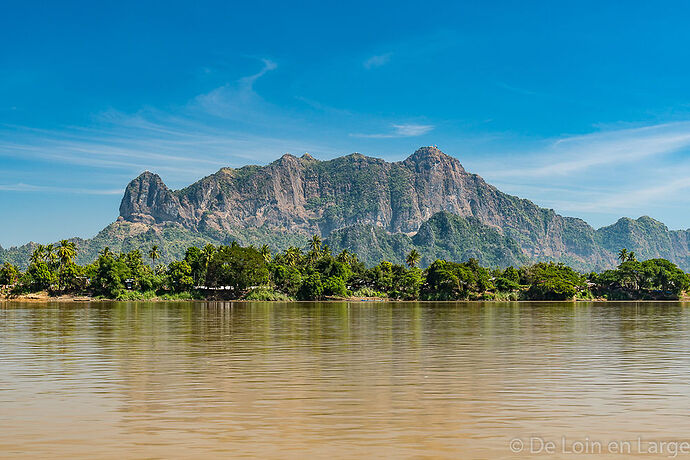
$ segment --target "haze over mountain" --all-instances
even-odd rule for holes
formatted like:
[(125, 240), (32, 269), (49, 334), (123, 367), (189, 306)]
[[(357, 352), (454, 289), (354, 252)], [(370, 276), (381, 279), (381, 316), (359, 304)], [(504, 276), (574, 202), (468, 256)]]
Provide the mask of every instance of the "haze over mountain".
[[(146, 249), (153, 244), (160, 244), (163, 261), (182, 256), (187, 246), (237, 241), (243, 244), (267, 244), (275, 251), (291, 245), (304, 246), (309, 235), (320, 234), (334, 251), (346, 248), (358, 254), (369, 264), (384, 258), (399, 263), (413, 247), (422, 254), (422, 266), (440, 257), (459, 261), (474, 257), (486, 265), (503, 266), (546, 260), (560, 261), (582, 270), (600, 270), (615, 265), (617, 251), (624, 247), (637, 253), (639, 258), (664, 257), (690, 270), (690, 231), (669, 231), (663, 224), (646, 216), (635, 220), (623, 218), (613, 225), (596, 230), (581, 219), (561, 216), (551, 209), (541, 208), (530, 201), (503, 193), (477, 175), (467, 172), (458, 160), (433, 147), (422, 147), (403, 161), (389, 162), (357, 153), (322, 162), (308, 155), (297, 157), (287, 154), (265, 166), (247, 166), (237, 169), (225, 168), (180, 190), (170, 190), (156, 173), (144, 172), (127, 186), (120, 207), (120, 217), (91, 240), (77, 239), (81, 261), (91, 261), (105, 245), (114, 250)], [(0, 251), (0, 260), (8, 260), (25, 265), (32, 247), (28, 245)]]

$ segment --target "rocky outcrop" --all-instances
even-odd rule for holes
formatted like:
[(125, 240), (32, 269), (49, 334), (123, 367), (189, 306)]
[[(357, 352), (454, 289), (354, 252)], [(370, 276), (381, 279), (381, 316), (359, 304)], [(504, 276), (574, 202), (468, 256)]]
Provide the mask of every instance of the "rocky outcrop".
[(426, 220), (438, 212), (446, 211), (462, 217), (472, 217), (517, 241), (527, 256), (535, 258), (586, 260), (597, 266), (609, 265), (615, 258), (598, 250), (593, 229), (582, 220), (562, 217), (551, 210), (540, 208), (532, 202), (502, 193), (478, 176), (467, 172), (458, 160), (433, 147), (422, 147), (402, 162), (389, 162), (357, 153), (327, 161), (319, 161), (308, 155), (298, 158), (289, 154), (266, 166), (248, 166), (238, 169), (224, 168), (186, 188), (175, 192), (170, 191), (155, 174), (145, 173), (128, 186), (121, 207), (121, 218), (126, 221), (154, 223), (177, 222), (194, 231), (209, 231), (222, 234), (244, 229), (262, 228), (268, 231), (328, 235), (336, 230), (356, 225), (372, 225), (391, 233), (414, 234)]
[(157, 174), (146, 171), (128, 184), (120, 206), (120, 219), (132, 222), (139, 222), (150, 224), (168, 222), (181, 222), (193, 225), (193, 223), (185, 219), (185, 209), (181, 205), (179, 200)]

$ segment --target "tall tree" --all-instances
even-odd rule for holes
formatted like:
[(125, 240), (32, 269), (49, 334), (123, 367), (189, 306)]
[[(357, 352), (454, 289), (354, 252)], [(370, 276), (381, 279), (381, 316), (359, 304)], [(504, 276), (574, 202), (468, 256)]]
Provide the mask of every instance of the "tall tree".
[(259, 251), (263, 257), (266, 263), (269, 263), (271, 260), (271, 252), (269, 248), (265, 243), (264, 245), (262, 245)]
[(290, 246), (285, 252), (285, 260), (287, 264), (294, 267), (299, 264), (302, 257), (302, 252), (298, 247)]
[(0, 268), (0, 285), (5, 285), (9, 286), (14, 285), (17, 281), (19, 277), (20, 273), (18, 268), (6, 261)]
[(259, 252), (255, 249), (238, 246), (220, 246), (214, 255), (209, 265), (207, 277), (209, 285), (214, 287), (223, 286), (230, 286), (235, 295), (253, 286), (259, 286), (267, 284), (270, 280), (269, 273), (263, 258)]
[(46, 260), (50, 266), (54, 269), (58, 262), (58, 257), (55, 251), (55, 247), (54, 244), (49, 244), (45, 246), (45, 254)]
[(618, 258), (621, 262), (621, 263), (626, 261), (628, 256), (628, 252), (626, 248), (622, 248), (618, 253)]
[(215, 246), (209, 243), (210, 244), (206, 244), (202, 250), (205, 269), (204, 270), (204, 277), (206, 277), (208, 270), (209, 265), (213, 257), (217, 250)]
[(77, 252), (75, 243), (64, 239), (59, 242), (59, 245), (57, 251), (57, 255), (59, 259), (60, 264), (62, 267), (67, 266), (73, 264)]
[(636, 255), (634, 251), (630, 251), (627, 256), (627, 261), (636, 261)]
[(351, 264), (352, 260), (353, 260), (352, 255), (347, 249), (343, 249), (338, 255), (336, 258), (337, 261), (347, 264)]
[(155, 261), (159, 258), (159, 249), (158, 245), (153, 245), (148, 254), (152, 261), (152, 265), (155, 265)]
[(322, 240), (321, 239), (318, 235), (314, 234), (311, 238), (309, 242), (309, 245), (311, 250), (316, 256), (320, 255), (321, 248), (322, 244)]
[(44, 262), (46, 258), (46, 247), (39, 243), (33, 251), (30, 257), (30, 263), (32, 264), (36, 264), (40, 262)]
[(408, 255), (407, 254), (406, 262), (409, 267), (415, 267), (417, 263), (418, 263), (420, 259), (420, 255), (416, 249), (412, 249)]

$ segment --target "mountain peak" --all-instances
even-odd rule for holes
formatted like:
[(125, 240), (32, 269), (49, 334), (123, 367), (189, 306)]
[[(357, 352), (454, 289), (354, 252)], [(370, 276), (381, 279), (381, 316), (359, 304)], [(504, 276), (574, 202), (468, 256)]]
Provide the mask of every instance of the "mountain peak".
[(640, 225), (648, 227), (665, 227), (665, 224), (649, 216), (644, 215), (636, 219), (634, 219), (627, 217), (622, 217), (618, 219), (615, 223), (605, 228), (618, 227), (639, 227)]
[(435, 146), (425, 146), (427, 147), (422, 147), (416, 150), (413, 154), (408, 157), (408, 159), (416, 161), (426, 159), (430, 159), (451, 158), (439, 149)]
[(645, 215), (644, 215), (635, 220), (639, 223), (642, 223), (656, 225), (664, 225), (663, 223), (649, 216)]
[(144, 222), (150, 224), (157, 221), (176, 220), (179, 215), (179, 201), (158, 175), (149, 171), (145, 171), (129, 183), (120, 205), (120, 216), (129, 222)]
[(432, 170), (437, 168), (453, 170), (461, 174), (466, 174), (465, 170), (457, 159), (444, 153), (435, 146), (427, 146), (418, 149), (403, 162), (417, 170)]
[(132, 181), (130, 182), (139, 182), (147, 180), (157, 180), (162, 182), (162, 180), (159, 175), (151, 172), (151, 171), (146, 170), (143, 172)]
[(285, 153), (275, 162), (282, 162), (288, 160), (295, 160), (298, 158), (293, 155), (289, 153)]

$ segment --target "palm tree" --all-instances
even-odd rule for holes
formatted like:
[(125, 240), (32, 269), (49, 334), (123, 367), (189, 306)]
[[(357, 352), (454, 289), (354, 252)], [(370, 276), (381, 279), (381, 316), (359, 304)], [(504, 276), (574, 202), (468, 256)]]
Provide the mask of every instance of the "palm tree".
[(420, 255), (416, 249), (412, 249), (408, 255), (406, 259), (406, 262), (409, 267), (412, 268), (416, 266), (420, 259)]
[(317, 255), (320, 253), (321, 249), (322, 241), (320, 237), (318, 235), (314, 234), (311, 238), (309, 242), (310, 249)]
[(56, 265), (58, 261), (58, 257), (56, 253), (55, 252), (55, 248), (54, 244), (49, 244), (45, 246), (45, 251), (46, 261), (51, 265)]
[(210, 244), (206, 244), (202, 250), (203, 255), (204, 259), (205, 267), (207, 269), (210, 262), (214, 255), (216, 251), (216, 247), (209, 243)]
[(46, 248), (43, 244), (38, 244), (32, 253), (31, 257), (30, 258), (30, 263), (36, 264), (45, 260), (45, 254)]
[(351, 254), (347, 249), (343, 249), (338, 255), (336, 258), (339, 262), (347, 264), (351, 264), (352, 260)]
[(155, 265), (155, 260), (160, 257), (159, 256), (159, 249), (158, 245), (153, 245), (151, 249), (148, 254), (149, 258), (151, 258), (152, 262), (152, 265)]
[(271, 261), (271, 252), (269, 248), (265, 243), (264, 245), (262, 245), (259, 251), (260, 253), (263, 257), (265, 262), (268, 263)]
[(634, 251), (630, 251), (627, 256), (627, 261), (636, 261), (636, 256)]
[(627, 249), (624, 248), (620, 250), (618, 254), (618, 258), (621, 262), (621, 263), (626, 261), (628, 256), (628, 252)]
[(64, 239), (59, 242), (59, 245), (57, 251), (57, 255), (59, 259), (61, 266), (71, 265), (74, 261), (77, 252), (75, 243)]
[(302, 251), (298, 247), (290, 246), (285, 252), (285, 259), (288, 265), (295, 266), (300, 262), (302, 255)]

